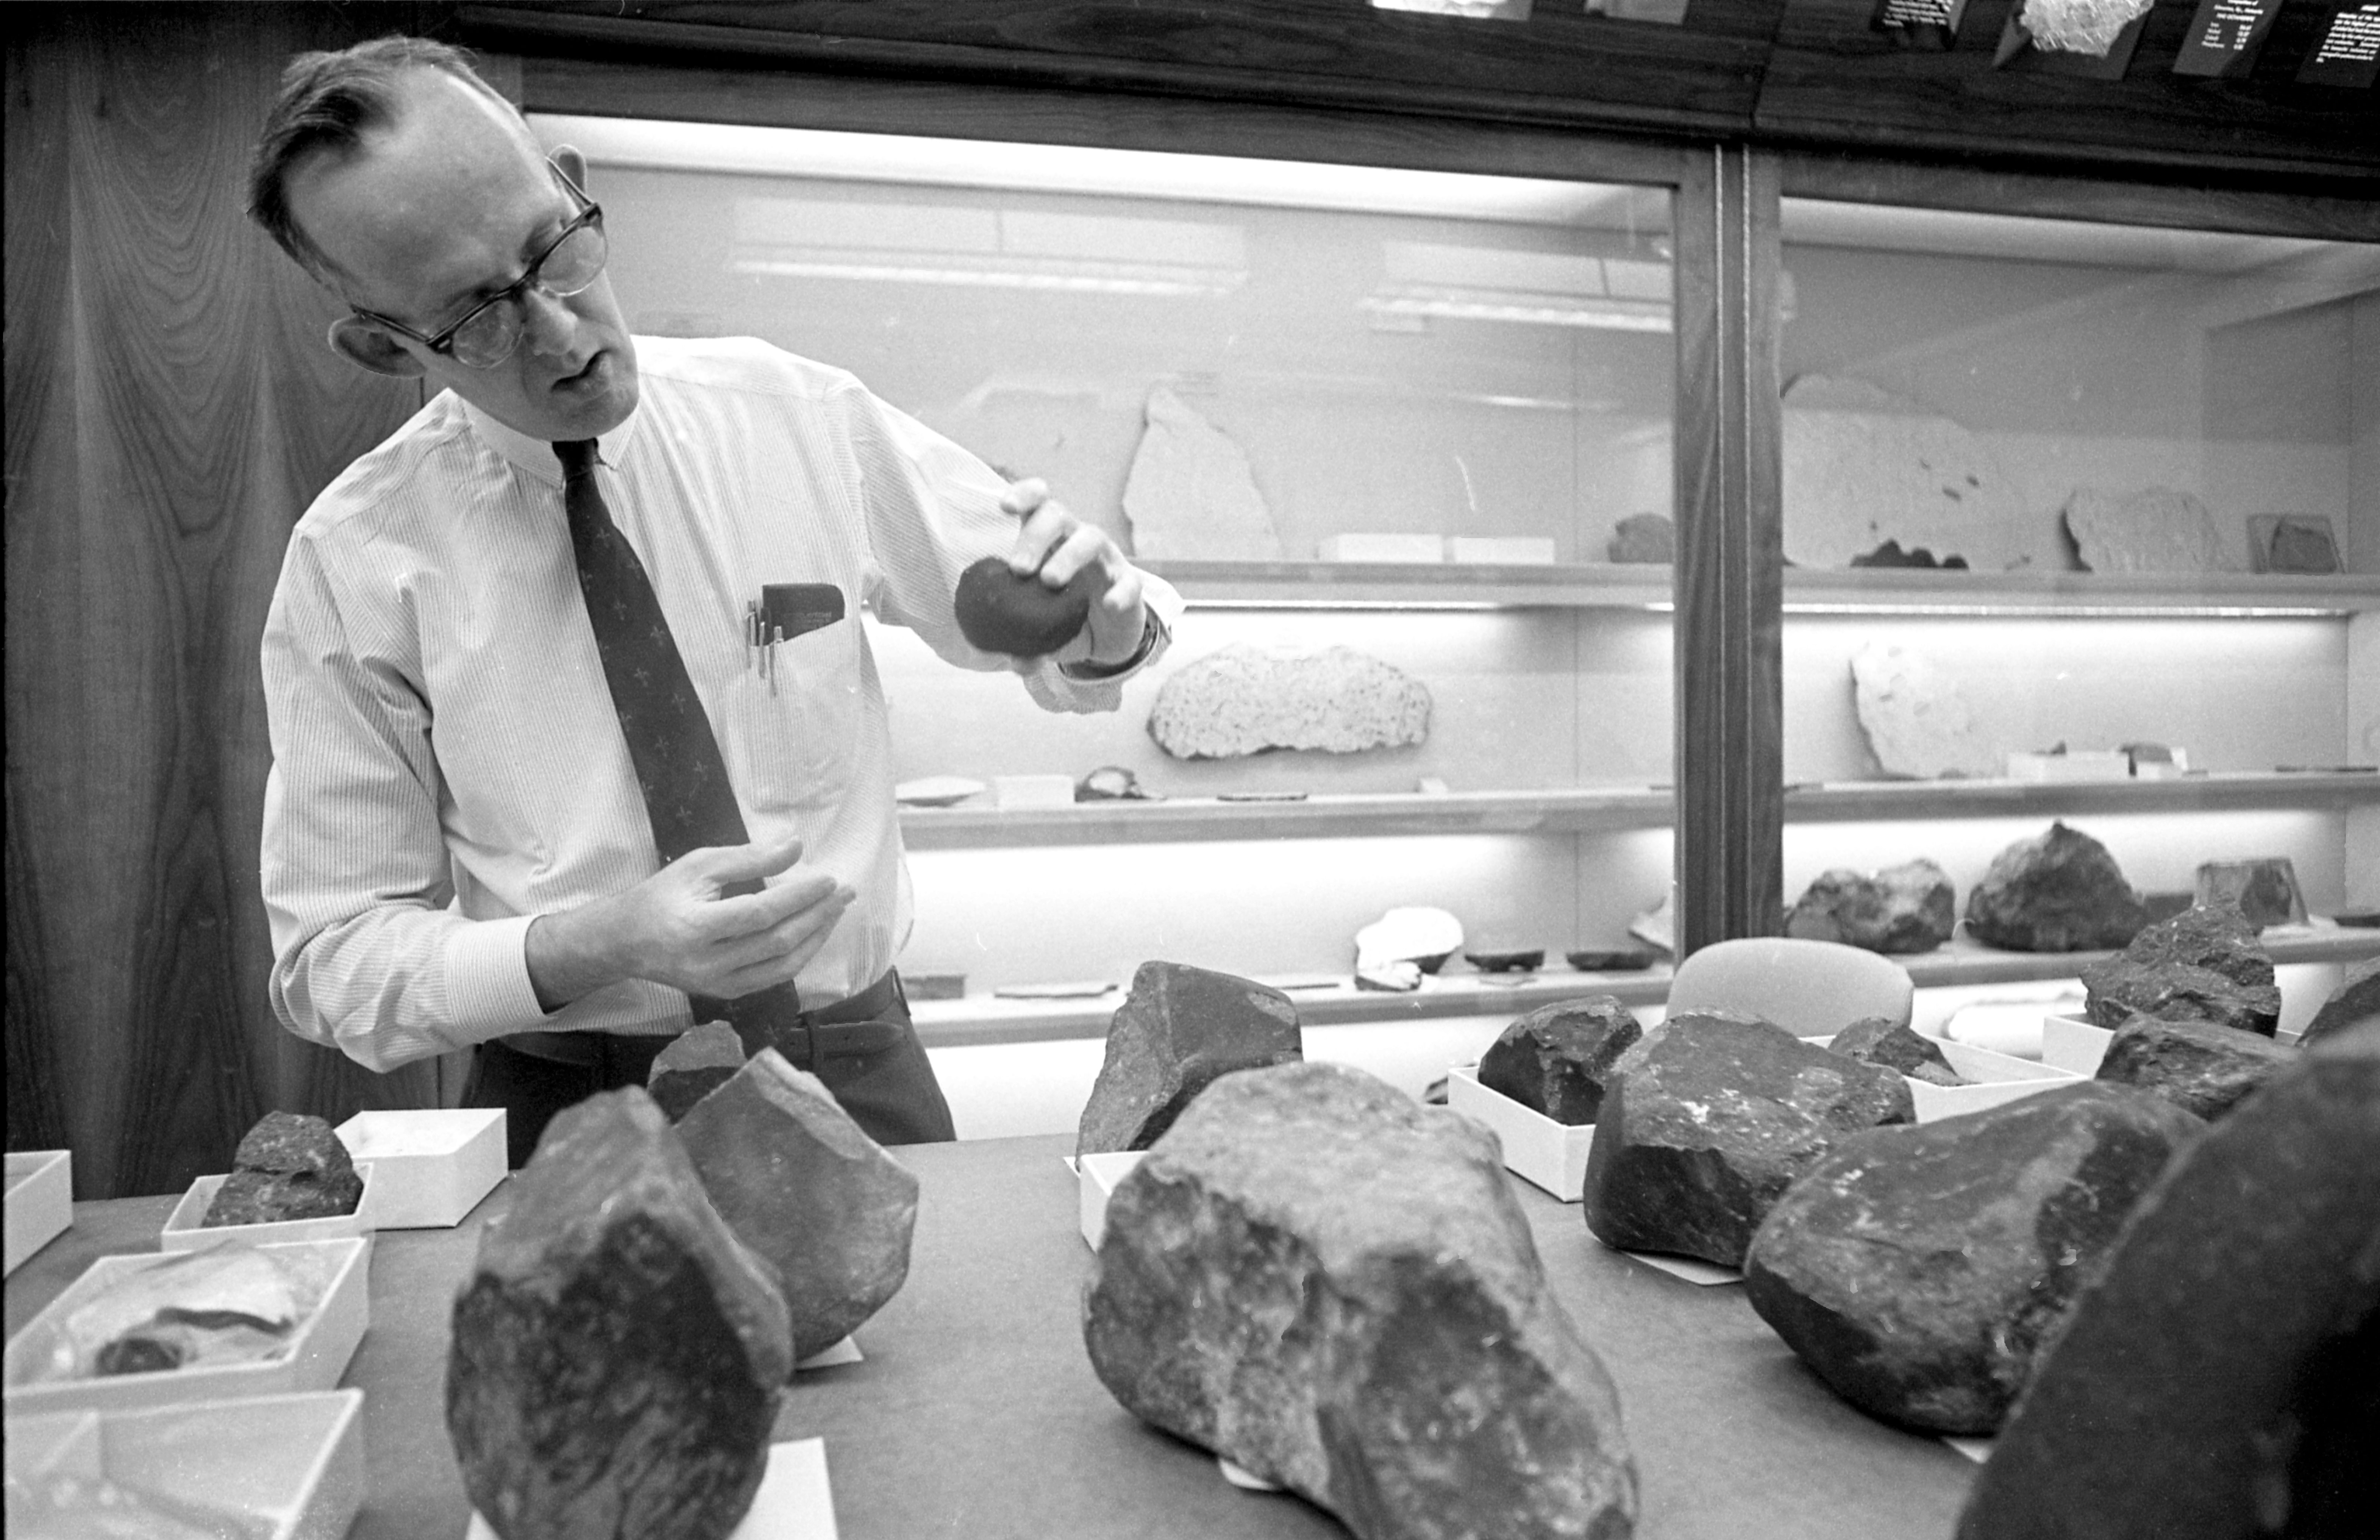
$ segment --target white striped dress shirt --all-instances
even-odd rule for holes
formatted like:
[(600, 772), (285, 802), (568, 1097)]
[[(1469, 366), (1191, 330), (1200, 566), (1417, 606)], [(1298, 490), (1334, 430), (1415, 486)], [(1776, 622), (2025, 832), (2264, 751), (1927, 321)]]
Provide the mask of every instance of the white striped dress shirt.
[[(261, 866), (275, 953), (272, 1003), (287, 1027), (379, 1070), (522, 1029), (676, 1032), (690, 1020), (681, 991), (630, 979), (545, 1014), (529, 982), (523, 946), (531, 918), (624, 890), (658, 869), (650, 829), (583, 607), (553, 452), (443, 393), (325, 490), (295, 527), (264, 632), (262, 661), (273, 762), (267, 788)], [(910, 926), (911, 900), (897, 832), (886, 708), (858, 612), (914, 629), (946, 661), (978, 671), (1018, 666), (966, 644), (953, 618), (952, 591), (966, 564), (1009, 549), (1017, 522), (997, 506), (1007, 483), (971, 455), (877, 399), (849, 375), (752, 340), (637, 339), (642, 401), (628, 421), (599, 440), (601, 488), (615, 522), (639, 553), (721, 744), (751, 840), (802, 836), (805, 864), (827, 869), (858, 894), (797, 985), (813, 1006), (856, 994), (890, 968)], [(742, 616), (765, 583), (833, 583), (844, 592), (846, 619), (778, 647), (775, 690), (747, 663)], [(1032, 698), (1052, 711), (1115, 709), (1120, 681), (1075, 682), (1046, 661), (1018, 670)], [(1160, 580), (1144, 578), (1152, 610), (1172, 631), (1181, 601)]]

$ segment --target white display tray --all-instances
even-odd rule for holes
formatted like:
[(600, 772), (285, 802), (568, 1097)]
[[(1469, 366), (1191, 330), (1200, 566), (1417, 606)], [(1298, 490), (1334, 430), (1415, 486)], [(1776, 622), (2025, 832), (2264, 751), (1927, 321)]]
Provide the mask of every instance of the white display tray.
[(1106, 1205), (1116, 1185), (1140, 1162), (1146, 1151), (1099, 1152), (1067, 1159), (1068, 1166), (1076, 1172), (1079, 1185), (1080, 1229), (1086, 1243), (1096, 1252), (1103, 1235)]
[[(1923, 1123), (1981, 1110), (2072, 1082), (2080, 1077), (2072, 1072), (1946, 1038), (1928, 1038), (1958, 1074), (1973, 1084), (1958, 1086), (1943, 1086), (1902, 1074), (1911, 1090), (1916, 1122)], [(1802, 1041), (1825, 1049), (1832, 1039), (1825, 1037), (1809, 1037)]]
[(168, 1217), (158, 1237), (162, 1252), (187, 1252), (235, 1241), (259, 1244), (361, 1238), (369, 1242), (375, 1229), (376, 1175), (373, 1163), (358, 1161), (355, 1168), (364, 1185), (355, 1209), (351, 1214), (307, 1219), (204, 1228), (201, 1223), (210, 1205), (227, 1178), (221, 1174), (198, 1177)]
[(2044, 1017), (2043, 1037), (2043, 1063), (2084, 1078), (2095, 1076), (2106, 1050), (2114, 1035), (2113, 1031), (2095, 1025), (2085, 1017), (2052, 1013)]
[(270, 1540), (335, 1540), (348, 1532), (361, 1508), (366, 1484), (362, 1425), (363, 1391), (351, 1389), (198, 1402), (133, 1411), (62, 1413), (8, 1420), (7, 1469), (12, 1481), (66, 1474), (105, 1481), (266, 1522)]
[[(727, 1540), (837, 1540), (838, 1534), (823, 1439), (812, 1438), (771, 1445), (765, 1473), (749, 1510), (730, 1534)], [(465, 1540), (499, 1540), (494, 1530), (475, 1511), (469, 1522)]]
[(323, 1297), (294, 1333), (289, 1351), (276, 1360), (68, 1380), (33, 1380), (32, 1372), (47, 1359), (65, 1317), (123, 1275), (164, 1260), (158, 1254), (101, 1257), (9, 1340), (0, 1360), (0, 1389), (8, 1417), (77, 1408), (109, 1410), (156, 1407), (209, 1400), (282, 1395), (335, 1388), (369, 1326), (368, 1243), (358, 1237), (265, 1246), (268, 1251), (320, 1254), (334, 1262)]
[(1567, 1126), (1479, 1083), (1475, 1066), (1457, 1066), (1448, 1073), (1448, 1106), (1486, 1124), (1500, 1137), (1505, 1167), (1566, 1204), (1582, 1201), (1583, 1179), (1595, 1134), (1594, 1124)]
[(6, 1155), (5, 1247), (5, 1274), (11, 1274), (25, 1260), (69, 1227), (72, 1218), (72, 1183), (70, 1150), (12, 1152)]
[(373, 1219), (376, 1229), (450, 1228), (461, 1222), (505, 1176), (507, 1128), (504, 1109), (359, 1111), (335, 1130), (356, 1161), (373, 1163), (377, 1188)]

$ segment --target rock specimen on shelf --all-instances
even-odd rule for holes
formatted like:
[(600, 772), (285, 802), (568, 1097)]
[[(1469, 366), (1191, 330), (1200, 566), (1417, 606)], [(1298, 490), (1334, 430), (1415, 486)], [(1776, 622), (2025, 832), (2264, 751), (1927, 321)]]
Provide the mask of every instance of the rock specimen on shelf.
[(1458, 1536), (1574, 1535), (1625, 1540), (1636, 1517), (1636, 1481), (1611, 1380), (1552, 1295), (1492, 1134), (1461, 1116), (1424, 1106), (1360, 1070), (1309, 1062), (1232, 1076), (1201, 1098), (1115, 1190), (1084, 1302), (1085, 1342), (1097, 1375), (1129, 1412), (1325, 1507), (1362, 1540), (1452, 1540)]
[(1654, 954), (1650, 950), (1639, 948), (1572, 949), (1564, 953), (1565, 961), (1574, 969), (1585, 972), (1621, 971), (1641, 971), (1653, 965)]
[(2198, 573), (2226, 570), (2222, 544), (2207, 507), (2192, 495), (2156, 486), (2125, 500), (2087, 489), (2077, 489), (2066, 504), (2061, 515), (2084, 569), (2100, 573)]
[(2299, 1050), (2257, 1035), (2211, 1022), (2162, 1020), (2136, 1014), (2110, 1038), (2095, 1075), (2098, 1081), (2132, 1086), (2157, 1096), (2210, 1122), (2224, 1116), (2263, 1085), (2296, 1061)]
[(1126, 767), (1110, 765), (1097, 768), (1087, 772), (1075, 782), (1075, 800), (1078, 803), (1120, 800), (1163, 800), (1141, 786), (1134, 771)]
[(600, 1094), (557, 1115), (513, 1185), (514, 1199), (503, 1223), (484, 1230), (470, 1279), (454, 1306), (445, 1391), (447, 1425), (471, 1503), (504, 1540), (564, 1540), (613, 1534), (723, 1540), (747, 1513), (767, 1464), (770, 1434), (793, 1357), (786, 1307), (771, 1266), (742, 1244), (714, 1208), (668, 1121), (640, 1088)]
[(963, 572), (953, 593), (953, 613), (966, 640), (981, 650), (1021, 658), (1038, 658), (1058, 650), (1083, 630), (1092, 603), (1105, 587), (1104, 573), (1096, 565), (1084, 567), (1061, 588), (1051, 588), (1036, 574), (1018, 574), (1002, 556), (978, 558)]
[(1675, 953), (1675, 892), (1666, 892), (1654, 905), (1632, 917), (1627, 927), (1630, 935), (1665, 952)]
[(2023, 31), (2037, 48), (2105, 57), (2126, 26), (2150, 9), (2154, 0), (2026, 0), (2017, 14)]
[(1675, 530), (1673, 522), (1664, 515), (1646, 513), (1626, 516), (1616, 523), (1606, 552), (1610, 563), (1627, 564), (1670, 564), (1675, 561)]
[(2380, 956), (2348, 966), (2338, 988), (2329, 996), (2300, 1035), (2300, 1049), (2363, 1022), (2380, 1022)]
[(2267, 1534), (2343, 1537), (2368, 1534), (2375, 1498), (2373, 1388), (2380, 1377), (2380, 1026), (2347, 1032), (2313, 1049), (2178, 1158), (2137, 1207), (2114, 1252), (2076, 1299), (1972, 1487), (1957, 1531), (1961, 1540), (2065, 1540), (2086, 1535), (2155, 1535), (2160, 1540), (2213, 1540)]
[(678, 1124), (678, 1135), (713, 1205), (740, 1240), (777, 1270), (787, 1309), (795, 1361), (830, 1348), (871, 1316), (898, 1291), (906, 1279), (918, 1198), (918, 1182), (856, 1123), (818, 1077), (795, 1069), (772, 1049), (763, 1049), (720, 1087), (696, 1104)]
[(2036, 1353), (2090, 1271), (2113, 1244), (2129, 1212), (2176, 1154), (2205, 1132), (2200, 1121), (2139, 1091), (2082, 1083), (1969, 1114), (1920, 1125), (1878, 1129), (1844, 1136), (1779, 1198), (1755, 1234), (1743, 1263), (1747, 1296), (1755, 1312), (1841, 1397), (1885, 1421), (1937, 1433), (1980, 1435), (1996, 1430), (2025, 1382)]
[(1931, 550), (1922, 545), (1905, 552), (1897, 540), (1887, 540), (1871, 552), (1852, 557), (1848, 564), (1852, 568), (1904, 568), (1965, 570), (1970, 565), (1963, 556), (1953, 554), (1938, 559)]
[(1680, 1254), (1735, 1267), (1772, 1203), (1840, 1136), (1860, 1129), (1914, 1121), (1912, 1096), (1900, 1074), (1806, 1044), (1772, 1024), (1699, 1011), (1671, 1018), (1623, 1054), (1610, 1069), (1584, 1181), (1585, 1220), (1597, 1237), (1614, 1248)]
[(2270, 957), (2258, 942), (2256, 930), (2236, 910), (2226, 906), (2195, 905), (2172, 919), (2142, 928), (2119, 955), (2086, 965), (2080, 976), (2086, 991), (2086, 1014), (2094, 1025), (2112, 1030), (2123, 1025), (2136, 1013), (2177, 1021), (2209, 1021), (2271, 1037), (2277, 1030), (2281, 1002)]
[(1884, 1017), (1866, 1017), (1854, 1022), (1828, 1041), (1829, 1050), (1937, 1085), (1954, 1086), (1968, 1084), (1949, 1062), (1935, 1041), (1916, 1033), (1909, 1025)]
[(1544, 948), (1532, 948), (1495, 951), (1466, 950), (1463, 955), (1481, 973), (1533, 972), (1542, 966), (1545, 955)]
[(1575, 1126), (1595, 1123), (1603, 1100), (1605, 1084), (1613, 1062), (1643, 1036), (1638, 1021), (1614, 996), (1603, 995), (1553, 1003), (1531, 1012), (1509, 1025), (1481, 1058), (1477, 1073), (1480, 1084), (1560, 1123)]
[(647, 1091), (672, 1122), (678, 1122), (699, 1099), (734, 1076), (747, 1059), (743, 1042), (732, 1025), (722, 1021), (700, 1024), (687, 1030), (657, 1055), (649, 1072)]
[(1786, 916), (1784, 932), (1788, 937), (1834, 941), (1891, 955), (1933, 951), (1949, 939), (1956, 926), (1955, 890), (1949, 876), (1935, 862), (1922, 857), (1866, 875), (1846, 867), (1823, 871), (1794, 903)]
[(276, 1110), (267, 1114), (248, 1131), (237, 1146), (232, 1169), (210, 1202), (200, 1228), (289, 1221), (353, 1214), (362, 1195), (363, 1182), (346, 1148), (330, 1124), (320, 1117)]
[(2109, 851), (2095, 838), (2055, 820), (2046, 834), (2013, 843), (1995, 856), (1984, 879), (1971, 890), (1964, 917), (1969, 934), (1985, 944), (2008, 950), (2049, 952), (2124, 947), (2146, 922), (2141, 903)]
[(1431, 697), (1426, 685), (1390, 665), (1342, 646), (1313, 651), (1265, 649), (1239, 643), (1191, 662), (1172, 674), (1160, 688), (1147, 725), (1153, 739), (1169, 755), (1184, 759), (1240, 758), (1281, 748), (1348, 753), (1426, 743), (1431, 716)]
[(1423, 972), (1434, 974), (1446, 960), (1463, 946), (1464, 934), (1459, 919), (1447, 910), (1431, 906), (1401, 906), (1386, 910), (1378, 920), (1359, 929), (1355, 937), (1355, 967), (1360, 971), (1377, 970), (1399, 962), (1414, 962)]
[(2009, 568), (2020, 559), (2013, 534), (2027, 525), (2025, 503), (1984, 443), (1953, 419), (1862, 380), (1805, 374), (1793, 380), (1783, 394), (1782, 515), (1784, 553), (1797, 566), (1840, 569), (1886, 540), (1961, 554), (1979, 570)]
[(1280, 540), (1265, 501), (1256, 486), (1244, 450), (1165, 387), (1152, 389), (1145, 406), (1145, 429), (1129, 469), (1122, 501), (1135, 557), (1141, 560), (1274, 560), (1281, 554)]
[(2252, 927), (2305, 924), (2306, 909), (2291, 860), (2287, 855), (2201, 863), (2196, 871), (2194, 896), (2198, 903), (2236, 907)]
[(1202, 1092), (1226, 1074), (1302, 1060), (1302, 1038), (1295, 1006), (1284, 992), (1233, 976), (1169, 962), (1150, 961), (1137, 968), (1128, 996), (1111, 1018), (1102, 1063), (1079, 1123), (1077, 1155), (1148, 1148)]
[(1851, 659), (1856, 713), (1874, 756), (1886, 776), (1904, 779), (1977, 778), (1997, 775), (2001, 768), (1998, 755), (1973, 734), (1967, 705), (1953, 681), (1918, 653), (1889, 644), (1872, 642), (1862, 647)]

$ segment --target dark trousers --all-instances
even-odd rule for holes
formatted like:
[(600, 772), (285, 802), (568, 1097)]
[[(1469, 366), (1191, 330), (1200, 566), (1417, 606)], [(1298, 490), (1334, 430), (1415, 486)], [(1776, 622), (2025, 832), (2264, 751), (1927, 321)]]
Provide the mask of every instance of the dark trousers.
[[(859, 996), (805, 1013), (801, 1041), (775, 1045), (795, 1066), (817, 1075), (864, 1131), (884, 1145), (954, 1140), (954, 1127), (930, 1062), (917, 1037), (897, 976), (891, 974)], [(524, 1035), (536, 1051), (528, 1051), (501, 1037), (478, 1045), (462, 1102), (470, 1108), (503, 1107), (507, 1112), (508, 1163), (515, 1170), (526, 1165), (550, 1120), (559, 1111), (601, 1091), (647, 1084), (652, 1062), (674, 1037), (578, 1033)]]

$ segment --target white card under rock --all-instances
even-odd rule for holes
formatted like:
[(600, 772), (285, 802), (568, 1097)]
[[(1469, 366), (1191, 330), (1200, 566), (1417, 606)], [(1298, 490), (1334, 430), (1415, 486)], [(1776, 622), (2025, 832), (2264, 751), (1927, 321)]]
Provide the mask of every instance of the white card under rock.
[(1991, 1453), (1995, 1440), (1990, 1437), (1972, 1437), (1943, 1435), (1941, 1441), (1969, 1460), (1978, 1464), (1986, 1462)]
[[(728, 1540), (839, 1540), (823, 1440), (812, 1438), (771, 1445), (764, 1476), (746, 1516), (731, 1534)], [(499, 1540), (495, 1531), (475, 1511), (464, 1540)]]
[(1625, 1250), (1623, 1255), (1694, 1284), (1704, 1286), (1722, 1285), (1742, 1282), (1742, 1275), (1739, 1270), (1688, 1257)]
[(796, 1363), (795, 1366), (796, 1372), (820, 1369), (863, 1362), (863, 1355), (853, 1337), (847, 1336), (835, 1343)]
[(1220, 1471), (1227, 1483), (1239, 1489), (1259, 1493), (1275, 1493), (1283, 1490), (1281, 1486), (1252, 1473), (1225, 1457), (1217, 1454), (1215, 1460)]

